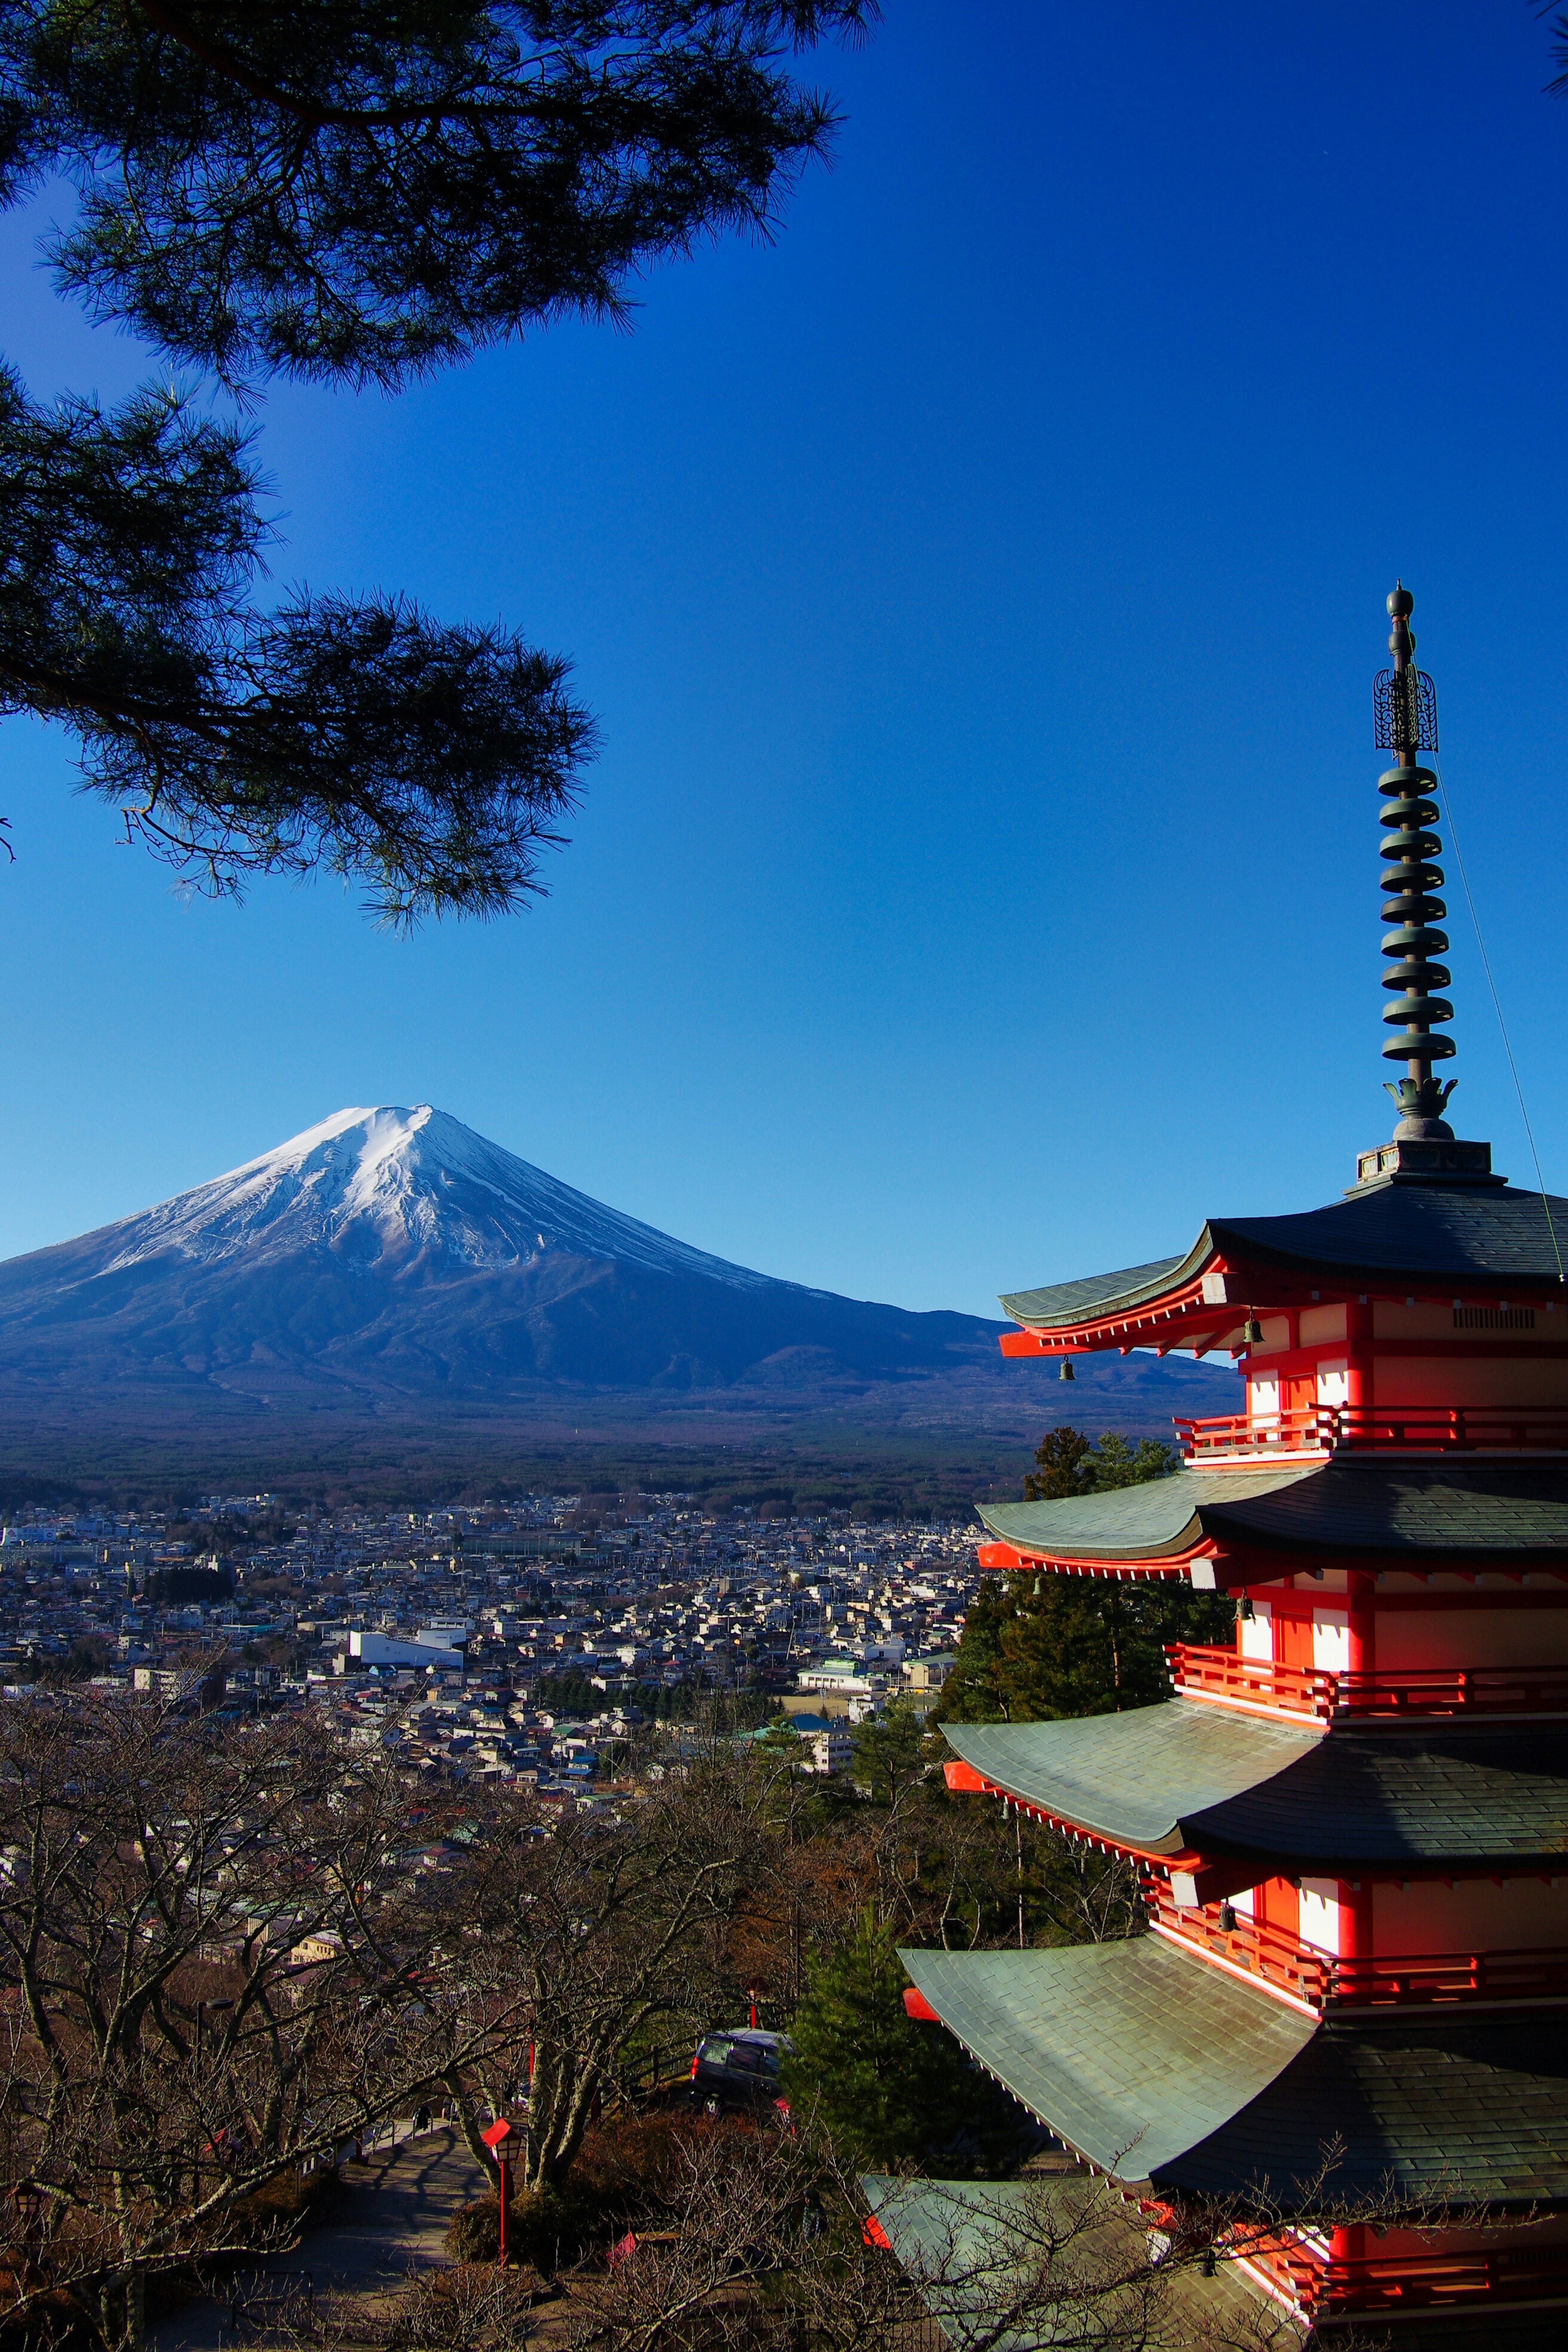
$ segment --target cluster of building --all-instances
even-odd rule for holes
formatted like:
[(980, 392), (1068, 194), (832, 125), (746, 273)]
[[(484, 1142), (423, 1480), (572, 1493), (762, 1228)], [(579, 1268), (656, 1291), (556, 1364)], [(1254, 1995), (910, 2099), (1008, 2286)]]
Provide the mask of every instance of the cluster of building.
[(925, 1709), (947, 1675), (978, 1570), (972, 1526), (863, 1524), (843, 1512), (811, 1520), (704, 1510), (691, 1496), (675, 1493), (595, 1498), (545, 1494), (495, 1507), (386, 1512), (284, 1510), (273, 1495), (212, 1498), (174, 1515), (17, 1513), (0, 1537), (0, 1677), (13, 1698), (66, 1685), (126, 1686), (231, 1712), (320, 1709), (355, 1741), (395, 1747), (415, 1769), (460, 1780), (475, 1774), (526, 1783), (552, 1802), (587, 1804), (639, 1730), (693, 1718), (704, 1692), (741, 1694), (773, 1702), (797, 1723), (805, 1769), (835, 1770), (847, 1762), (851, 1725), (901, 1700)]

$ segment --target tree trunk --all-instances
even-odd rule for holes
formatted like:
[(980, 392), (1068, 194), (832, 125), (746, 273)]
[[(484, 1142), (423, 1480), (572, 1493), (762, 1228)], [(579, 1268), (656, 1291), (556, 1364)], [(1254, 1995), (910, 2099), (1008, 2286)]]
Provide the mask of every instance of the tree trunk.
[(529, 2189), (555, 2189), (563, 2180), (588, 2129), (601, 2081), (600, 2068), (570, 2053), (542, 2042), (537, 2044), (531, 2089), (527, 2151), (522, 2185)]

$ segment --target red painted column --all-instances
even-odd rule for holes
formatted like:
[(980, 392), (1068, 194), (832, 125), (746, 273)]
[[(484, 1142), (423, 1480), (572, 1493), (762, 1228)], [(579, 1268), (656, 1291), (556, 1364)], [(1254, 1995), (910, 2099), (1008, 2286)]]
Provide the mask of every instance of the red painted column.
[(1373, 1311), (1371, 1304), (1352, 1301), (1347, 1306), (1347, 1405), (1352, 1416), (1364, 1412), (1369, 1412), (1373, 1405)]
[(1351, 1570), (1347, 1579), (1349, 1600), (1348, 1626), (1348, 1671), (1352, 1676), (1375, 1673), (1375, 1612), (1372, 1603), (1376, 1583), (1371, 1571)]
[(1361, 2285), (1361, 2271), (1365, 2260), (1365, 2224), (1352, 2224), (1333, 2228), (1330, 2233), (1327, 2285), (1330, 2310), (1354, 2306), (1357, 2288)]
[[(1340, 1959), (1346, 1964), (1367, 1963), (1373, 1956), (1373, 1894), (1370, 1881), (1363, 1881), (1358, 1887), (1348, 1881), (1340, 1881), (1337, 1890)], [(1354, 1966), (1344, 1972), (1353, 1979)]]

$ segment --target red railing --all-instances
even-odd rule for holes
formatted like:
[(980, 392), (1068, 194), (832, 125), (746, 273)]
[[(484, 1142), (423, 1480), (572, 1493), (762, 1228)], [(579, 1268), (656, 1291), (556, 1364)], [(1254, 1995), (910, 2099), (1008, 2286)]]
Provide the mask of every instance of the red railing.
[[(1500, 2302), (1528, 2298), (1558, 2302), (1568, 2281), (1568, 2250), (1561, 2242), (1534, 2249), (1477, 2249), (1451, 2253), (1401, 2252), (1373, 2259), (1331, 2258), (1322, 2273), (1315, 2307), (1318, 2317), (1344, 2313), (1394, 2312), (1469, 2302), (1482, 2296)], [(1500, 2330), (1493, 2338), (1500, 2344), (1507, 2339)]]
[(1384, 1955), (1333, 1959), (1330, 2000), (1343, 2006), (1397, 2006), (1484, 2000), (1491, 2001), (1555, 2000), (1568, 1997), (1568, 1950), (1535, 1948), (1468, 1954)]
[(1331, 1672), (1247, 1659), (1233, 1649), (1184, 1644), (1166, 1645), (1165, 1653), (1174, 1687), (1181, 1696), (1212, 1697), (1251, 1711), (1288, 1714), (1327, 1720), (1336, 1710), (1339, 1678)]
[[(1144, 1880), (1144, 1900), (1152, 1921), (1166, 1933), (1318, 2008), (1384, 2008), (1489, 2001), (1540, 2001), (1568, 1999), (1568, 1948), (1528, 1948), (1486, 1952), (1340, 1957), (1226, 1904), (1178, 1908), (1164, 1880), (1150, 1876)], [(1222, 1924), (1222, 1910), (1234, 1924)]]
[(1318, 1404), (1266, 1414), (1243, 1414), (1197, 1421), (1175, 1418), (1181, 1451), (1190, 1464), (1297, 1454), (1331, 1454), (1339, 1450), (1415, 1453), (1568, 1451), (1568, 1413), (1531, 1408), (1354, 1408)]
[(1182, 1696), (1210, 1698), (1247, 1710), (1322, 1720), (1343, 1715), (1381, 1719), (1478, 1714), (1546, 1716), (1568, 1714), (1568, 1666), (1448, 1668), (1352, 1674), (1246, 1659), (1229, 1648), (1176, 1644), (1165, 1648), (1173, 1685)]
[(1221, 1927), (1217, 1906), (1196, 1909), (1178, 1909), (1164, 1881), (1152, 1880), (1145, 1884), (1145, 1899), (1154, 1924), (1174, 1937), (1313, 2005), (1323, 2007), (1329, 1991), (1335, 1956), (1303, 1943), (1298, 1937), (1237, 1911), (1232, 1927)]

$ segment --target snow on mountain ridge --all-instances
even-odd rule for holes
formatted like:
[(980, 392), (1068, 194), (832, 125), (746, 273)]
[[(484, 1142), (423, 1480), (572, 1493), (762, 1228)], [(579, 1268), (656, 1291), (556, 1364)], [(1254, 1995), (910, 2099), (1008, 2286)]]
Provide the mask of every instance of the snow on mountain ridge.
[(341, 1258), (385, 1264), (437, 1250), (463, 1265), (492, 1269), (534, 1263), (552, 1254), (612, 1259), (667, 1274), (699, 1275), (743, 1290), (770, 1287), (773, 1279), (685, 1244), (569, 1187), (428, 1105), (342, 1109), (248, 1163), (103, 1230), (111, 1252), (98, 1270), (107, 1275), (171, 1252), (195, 1263), (214, 1264), (238, 1257), (271, 1258), (326, 1248)]

